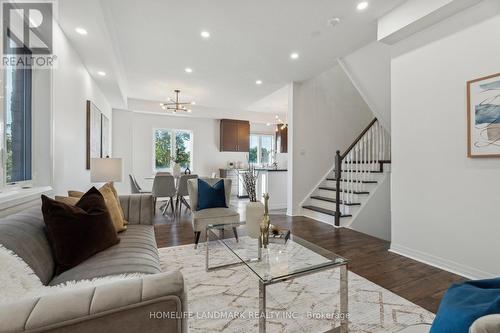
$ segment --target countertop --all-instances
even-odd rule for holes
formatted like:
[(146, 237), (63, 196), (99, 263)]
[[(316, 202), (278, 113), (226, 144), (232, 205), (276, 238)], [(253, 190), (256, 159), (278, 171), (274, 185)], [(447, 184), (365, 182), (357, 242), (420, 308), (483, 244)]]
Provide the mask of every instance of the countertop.
[[(281, 168), (276, 169), (272, 168), (255, 168), (256, 171), (260, 171), (277, 172), (286, 172), (289, 170)], [(231, 171), (244, 172), (249, 170), (244, 168), (240, 169), (234, 168), (224, 168), (226, 169), (221, 169), (219, 170)]]

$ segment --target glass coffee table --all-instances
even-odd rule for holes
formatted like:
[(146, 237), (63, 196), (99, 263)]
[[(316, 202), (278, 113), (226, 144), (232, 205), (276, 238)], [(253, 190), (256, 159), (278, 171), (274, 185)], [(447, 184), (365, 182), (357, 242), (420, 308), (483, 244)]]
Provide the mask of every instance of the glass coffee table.
[[(340, 326), (327, 332), (339, 332), (344, 333), (348, 332), (348, 260), (294, 235), (284, 244), (280, 243), (270, 243), (267, 248), (261, 248), (259, 239), (246, 236), (245, 222), (231, 224), (211, 224), (206, 227), (206, 270), (210, 271), (237, 265), (245, 265), (257, 276), (259, 283), (259, 333), (266, 333), (266, 287), (273, 284), (330, 269), (339, 268), (340, 274)], [(210, 262), (220, 258), (210, 258), (211, 253), (221, 244), (233, 255), (234, 261), (230, 262), (219, 262), (211, 267)]]

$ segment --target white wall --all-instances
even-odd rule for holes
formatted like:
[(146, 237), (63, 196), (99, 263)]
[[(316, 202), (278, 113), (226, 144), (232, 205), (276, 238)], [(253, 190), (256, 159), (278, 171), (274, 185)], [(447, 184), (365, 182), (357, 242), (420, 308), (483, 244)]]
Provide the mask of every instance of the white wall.
[(354, 216), (352, 222), (349, 224), (349, 228), (384, 240), (391, 241), (391, 212), (390, 203), (391, 197), (390, 174), (383, 174), (382, 178), (378, 178), (378, 182), (377, 186), (364, 201), (358, 214)]
[(392, 250), (472, 278), (500, 276), (500, 243), (497, 238), (500, 233), (500, 158), (470, 159), (466, 157), (466, 81), (491, 74), (500, 72), (500, 3), (496, 1), (484, 1), (480, 6), (467, 10), (416, 36), (399, 46), (392, 63)]
[(358, 92), (340, 66), (334, 67), (315, 77), (303, 82), (293, 84), (291, 111), (288, 117), (290, 126), (289, 137), (289, 151), (292, 150), (289, 156), (289, 165), (292, 164), (289, 186), (292, 192), (289, 201), (288, 214), (295, 215), (300, 212), (300, 204), (318, 183), (326, 172), (333, 166), (335, 151), (339, 149), (342, 153), (369, 123), (374, 116)]
[(340, 60), (339, 62), (374, 114), (379, 120), (383, 127), (390, 133), (391, 111), (391, 50), (389, 46), (379, 42), (372, 42)]
[[(113, 110), (113, 148), (114, 156), (123, 158), (124, 168), (124, 182), (116, 184), (119, 192), (126, 193), (130, 192), (129, 174), (133, 174), (144, 189), (151, 187), (153, 181), (144, 179), (153, 175), (153, 129), (158, 128), (164, 128), (189, 130), (193, 132), (193, 163), (192, 172), (202, 176), (209, 176), (214, 172), (219, 173), (219, 168), (226, 168), (228, 161), (240, 161), (246, 165), (247, 153), (229, 152), (219, 152), (220, 130), (220, 121), (215, 119), (176, 116), (152, 114), (122, 110)], [(251, 123), (251, 133), (274, 134), (274, 127), (268, 127), (264, 124), (255, 124)]]
[(68, 40), (57, 24), (54, 24), (54, 53), (57, 57), (57, 66), (53, 71), (53, 178), (53, 184), (56, 194), (64, 194), (69, 189), (77, 189), (86, 190), (90, 185), (90, 174), (86, 167), (86, 100), (90, 99), (110, 120), (112, 116), (111, 107), (97, 86)]

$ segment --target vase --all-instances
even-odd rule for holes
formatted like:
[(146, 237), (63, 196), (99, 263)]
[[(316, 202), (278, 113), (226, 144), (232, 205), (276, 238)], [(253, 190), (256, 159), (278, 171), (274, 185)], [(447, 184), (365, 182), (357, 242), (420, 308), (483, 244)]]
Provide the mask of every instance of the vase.
[(173, 166), (173, 176), (177, 178), (179, 178), (181, 174), (181, 168), (180, 164), (176, 163), (174, 163)]
[(249, 202), (246, 207), (246, 227), (248, 236), (256, 239), (260, 237), (260, 224), (263, 218), (264, 214), (264, 205), (260, 202)]

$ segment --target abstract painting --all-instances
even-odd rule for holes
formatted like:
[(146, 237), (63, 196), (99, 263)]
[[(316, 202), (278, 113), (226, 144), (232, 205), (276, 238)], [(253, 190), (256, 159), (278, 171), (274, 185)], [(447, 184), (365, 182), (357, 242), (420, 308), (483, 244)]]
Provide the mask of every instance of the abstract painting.
[(500, 157), (500, 73), (492, 75), (467, 82), (468, 104), (467, 112), (468, 128), (468, 157)]

